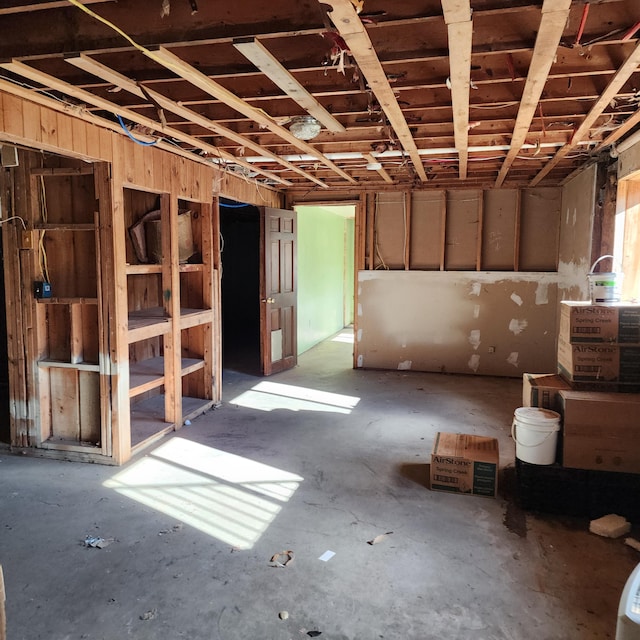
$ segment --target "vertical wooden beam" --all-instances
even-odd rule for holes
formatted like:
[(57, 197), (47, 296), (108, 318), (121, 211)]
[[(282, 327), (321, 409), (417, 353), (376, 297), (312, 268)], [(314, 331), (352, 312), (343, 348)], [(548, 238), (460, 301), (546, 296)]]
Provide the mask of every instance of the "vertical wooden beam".
[(411, 235), (411, 191), (404, 191), (404, 229), (405, 233), (404, 238), (404, 270), (410, 270), (410, 257)]
[(222, 357), (222, 315), (221, 292), (221, 282), (222, 266), (220, 224), (219, 197), (214, 195), (211, 208), (212, 222), (211, 227), (213, 246), (213, 254), (212, 258), (213, 276), (214, 300), (213, 307), (214, 311), (213, 344), (213, 399), (216, 403), (220, 403), (222, 399), (222, 372), (223, 368)]
[(446, 234), (447, 212), (447, 191), (443, 190), (441, 197), (441, 227), (440, 250), (440, 271), (444, 271), (446, 264)]
[(482, 259), (483, 237), (483, 205), (484, 191), (480, 191), (480, 196), (478, 200), (478, 214), (477, 237), (477, 245), (476, 266), (476, 270), (478, 271), (482, 270)]
[(367, 223), (368, 249), (368, 262), (367, 269), (372, 271), (375, 267), (375, 222), (378, 194), (376, 193), (368, 193)]
[(74, 364), (82, 363), (83, 359), (83, 355), (82, 306), (81, 304), (69, 304), (70, 322), (70, 362)]
[(515, 218), (514, 231), (514, 246), (513, 267), (514, 271), (520, 271), (520, 242), (521, 220), (521, 209), (522, 191), (520, 188), (517, 193), (516, 208), (514, 214)]

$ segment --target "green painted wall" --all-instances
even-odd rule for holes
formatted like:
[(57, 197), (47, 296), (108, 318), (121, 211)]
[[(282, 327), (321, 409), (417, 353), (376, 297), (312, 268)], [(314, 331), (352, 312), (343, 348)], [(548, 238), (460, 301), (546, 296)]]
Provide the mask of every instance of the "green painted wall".
[[(297, 324), (298, 338), (298, 354), (302, 353), (343, 328), (353, 318), (353, 231), (354, 221), (326, 207), (301, 206), (297, 208), (297, 254), (298, 320)], [(335, 211), (345, 214), (346, 207), (337, 207)]]

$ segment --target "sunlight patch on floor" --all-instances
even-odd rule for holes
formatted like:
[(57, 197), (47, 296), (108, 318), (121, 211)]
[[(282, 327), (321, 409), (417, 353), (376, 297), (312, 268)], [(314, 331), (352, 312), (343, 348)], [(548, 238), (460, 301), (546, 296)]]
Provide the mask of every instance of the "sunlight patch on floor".
[(235, 548), (250, 549), (265, 531), (302, 482), (303, 477), (240, 456), (175, 437), (126, 469), (104, 482), (104, 486), (193, 527)]
[(350, 396), (303, 387), (271, 382), (263, 381), (230, 401), (230, 404), (265, 411), (284, 409), (294, 411), (312, 411), (349, 414), (360, 401), (360, 397)]
[(353, 331), (349, 330), (351, 331), (347, 331), (340, 333), (330, 340), (333, 342), (340, 342), (345, 343), (354, 344), (354, 336)]

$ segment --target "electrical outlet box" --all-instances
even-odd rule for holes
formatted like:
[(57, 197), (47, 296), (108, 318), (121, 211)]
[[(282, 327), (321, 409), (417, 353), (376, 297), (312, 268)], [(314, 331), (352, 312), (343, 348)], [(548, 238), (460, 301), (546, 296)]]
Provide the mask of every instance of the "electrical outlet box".
[(36, 243), (34, 238), (35, 232), (32, 230), (22, 230), (20, 238), (20, 249), (31, 249), (35, 248)]
[(50, 282), (36, 281), (34, 284), (34, 297), (37, 299), (46, 299), (52, 297), (52, 288)]

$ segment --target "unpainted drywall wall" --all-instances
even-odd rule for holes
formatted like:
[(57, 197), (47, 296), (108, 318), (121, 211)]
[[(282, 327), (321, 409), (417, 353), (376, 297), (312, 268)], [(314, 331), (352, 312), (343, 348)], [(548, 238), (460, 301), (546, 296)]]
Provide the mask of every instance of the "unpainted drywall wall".
[[(329, 208), (304, 206), (298, 208), (297, 266), (298, 304), (297, 335), (298, 354), (302, 353), (338, 331), (344, 327), (345, 307), (345, 298), (353, 298), (353, 270), (347, 278), (346, 269), (347, 258), (353, 264), (353, 249), (347, 257), (348, 225), (353, 226), (353, 221), (333, 212)], [(351, 243), (353, 243), (353, 233), (351, 233)]]
[(564, 186), (562, 193), (558, 271), (559, 279), (559, 300), (589, 300), (587, 276), (590, 268), (591, 254), (591, 243), (596, 190), (597, 166), (595, 164), (580, 173)]
[(525, 372), (547, 372), (555, 370), (556, 308), (557, 304), (557, 274), (545, 273), (442, 272), (424, 271), (396, 272), (395, 271), (360, 271), (358, 275), (358, 329), (356, 337), (358, 348), (358, 367), (509, 376), (519, 377)]

